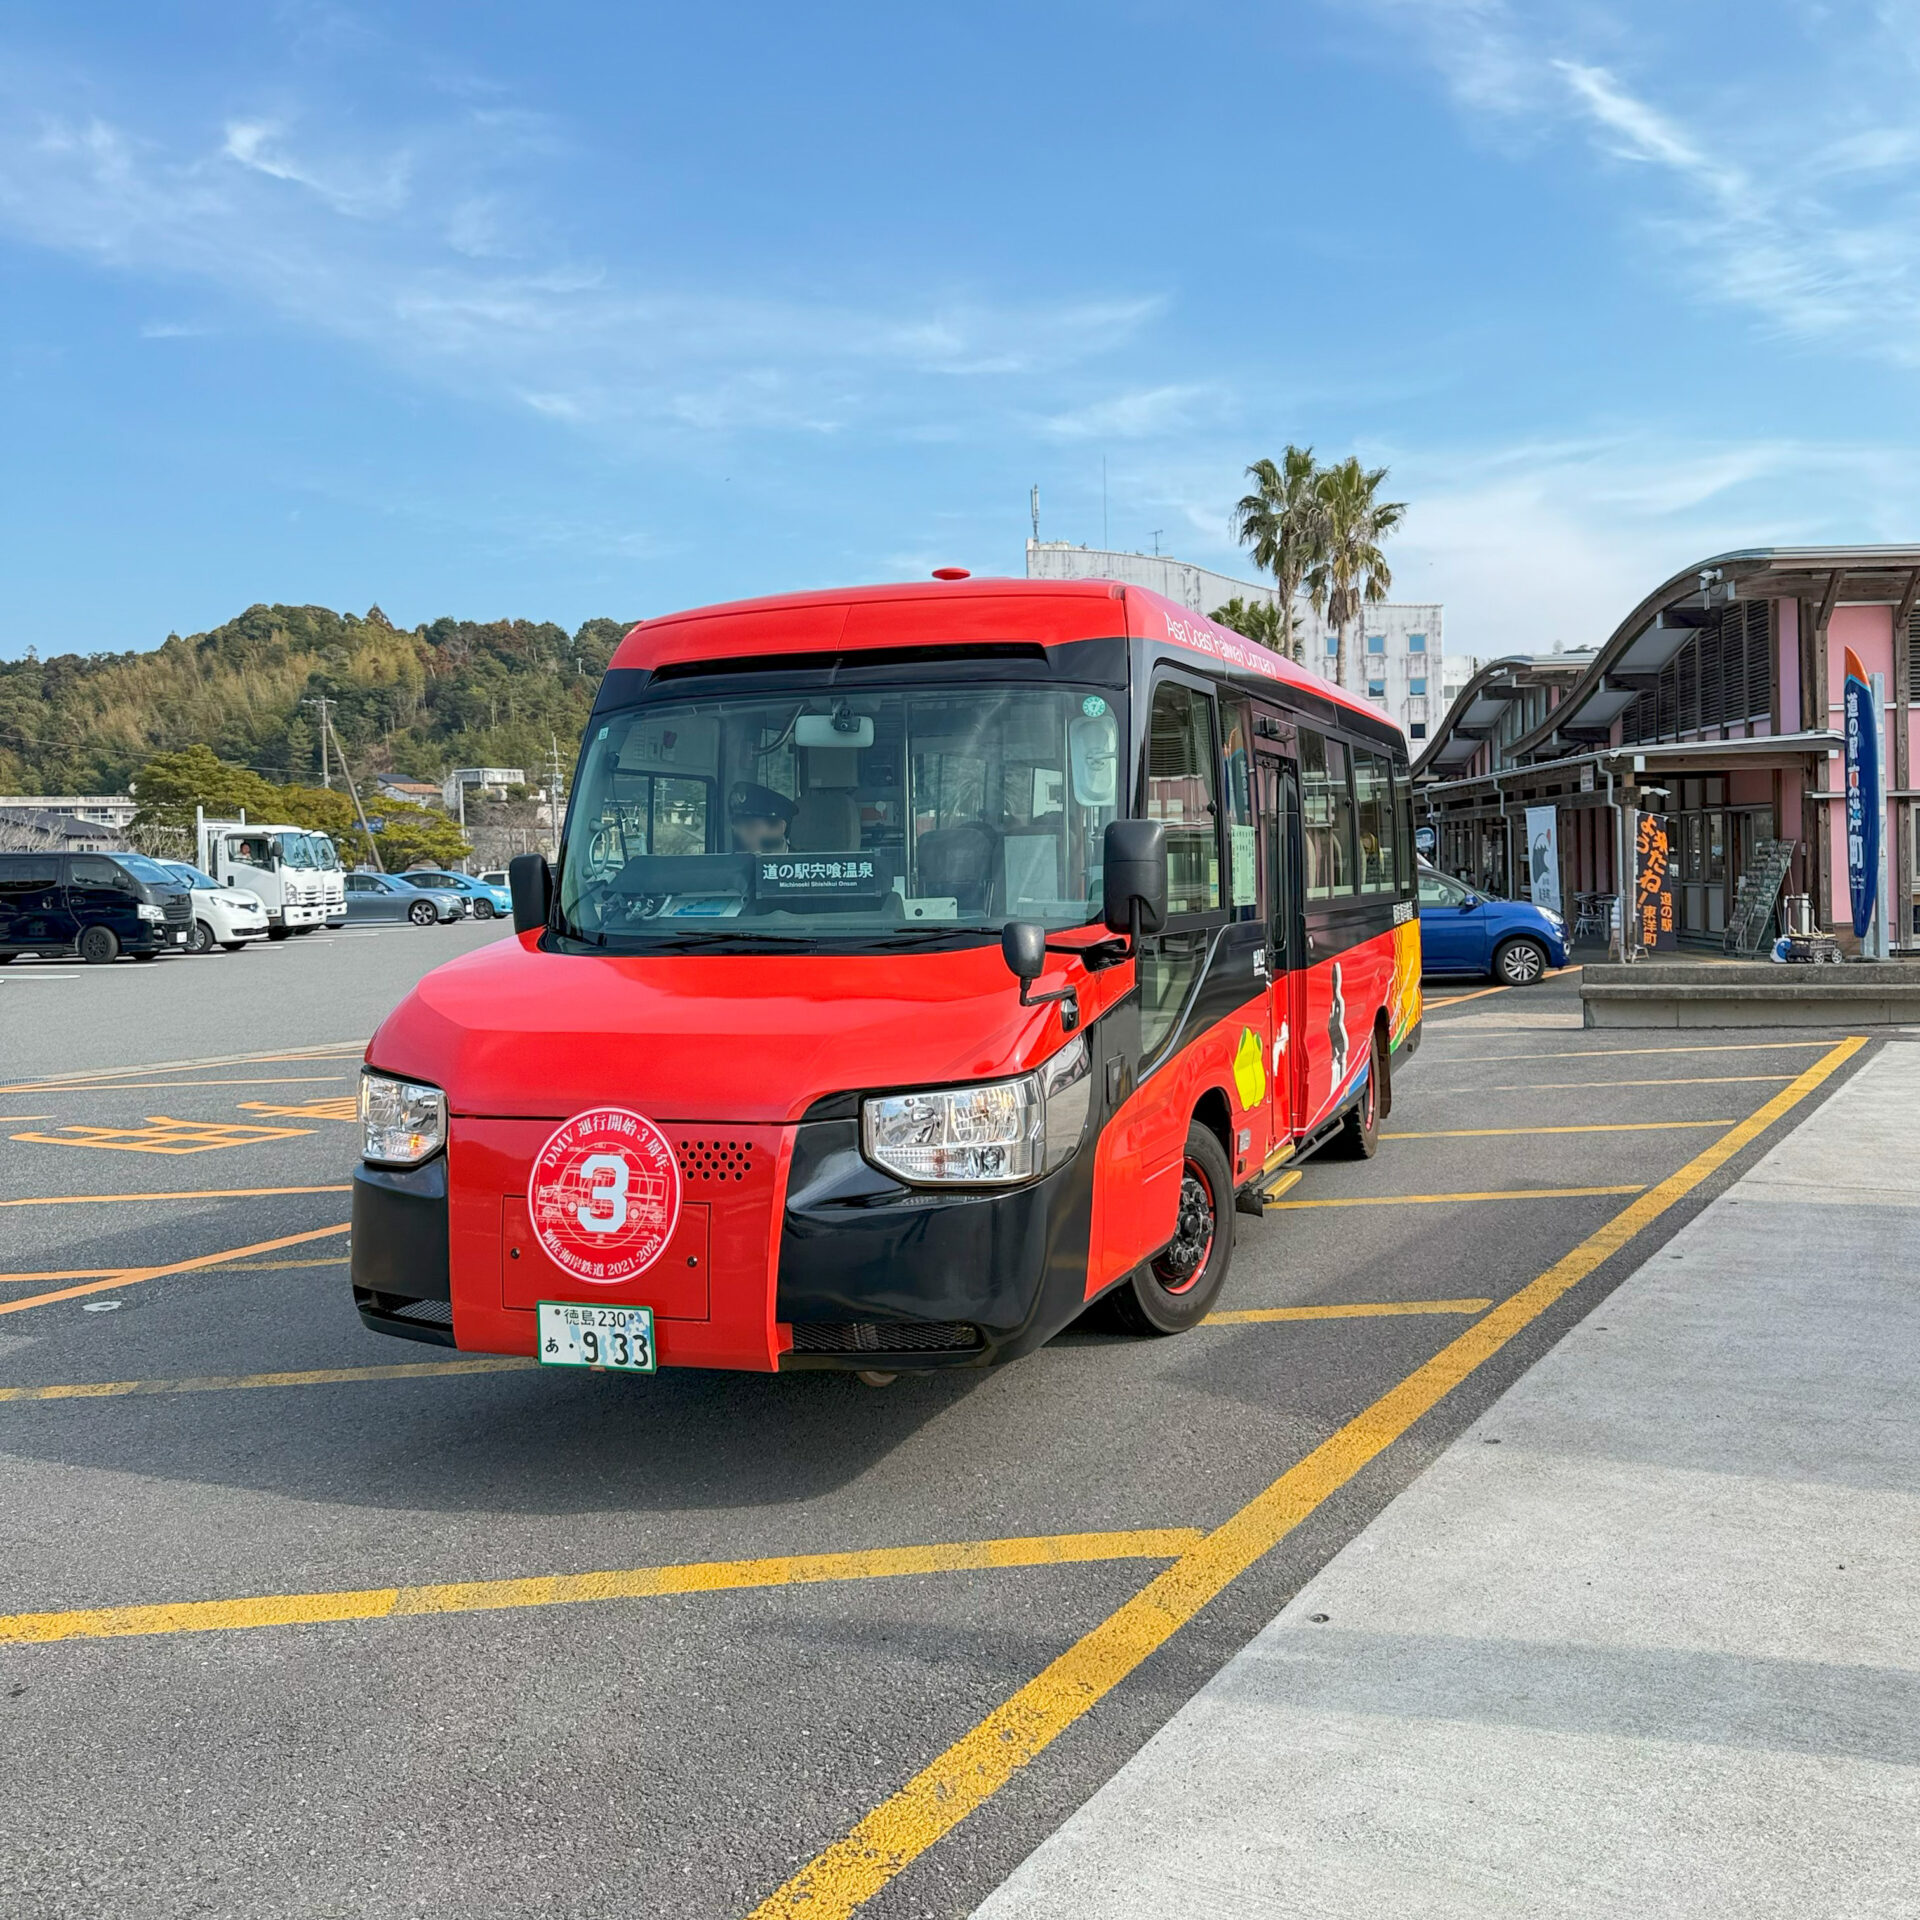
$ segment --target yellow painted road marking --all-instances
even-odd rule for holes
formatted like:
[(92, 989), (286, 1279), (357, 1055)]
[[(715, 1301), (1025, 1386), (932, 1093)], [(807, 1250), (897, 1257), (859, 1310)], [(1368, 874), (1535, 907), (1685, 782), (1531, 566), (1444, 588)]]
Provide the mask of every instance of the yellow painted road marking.
[(1423, 1012), (1428, 1012), (1468, 1002), (1491, 995), (1511, 991), (1510, 987), (1502, 985), (1489, 987), (1468, 993), (1440, 999), (1423, 997)]
[(192, 1073), (226, 1066), (294, 1062), (317, 1062), (364, 1054), (364, 1042), (337, 1042), (301, 1049), (150, 1063), (138, 1066), (81, 1070), (0, 1086), (0, 1093), (59, 1091), (109, 1081), (124, 1081), (134, 1075)]
[[(0, 1273), (0, 1286), (67, 1280), (117, 1277), (140, 1269), (124, 1267), (110, 1269), (62, 1270), (40, 1272)], [(348, 1255), (311, 1260), (231, 1261), (222, 1263), (228, 1271), (275, 1272), (304, 1270), (350, 1265)]]
[(246, 1189), (226, 1189), (103, 1194), (82, 1194), (0, 1199), (0, 1208), (32, 1206), (101, 1203), (142, 1203), (156, 1201), (179, 1201), (215, 1198), (243, 1198), (342, 1193), (351, 1191), (347, 1183), (315, 1186), (292, 1186)]
[(54, 1133), (21, 1133), (10, 1136), (16, 1141), (167, 1155), (181, 1155), (308, 1136), (313, 1130), (262, 1126), (252, 1123), (200, 1122), (150, 1115), (142, 1128), (111, 1128), (71, 1124)]
[(1759, 1043), (1721, 1043), (1668, 1047), (1644, 1047), (1572, 1050), (1560, 1052), (1509, 1054), (1494, 1056), (1459, 1056), (1449, 1061), (1448, 1065), (1474, 1063), (1510, 1063), (1517, 1060), (1552, 1059), (1581, 1059), (1659, 1054), (1699, 1053), (1721, 1051), (1763, 1051), (1826, 1048), (1832, 1044), (1829, 1039)]
[(175, 1090), (233, 1086), (258, 1087), (294, 1085), (337, 1084), (350, 1076), (303, 1076), (292, 1078), (247, 1078), (214, 1080), (194, 1079), (174, 1079), (147, 1081), (106, 1081), (62, 1084), (56, 1088), (44, 1087), (35, 1090), (42, 1092), (56, 1091), (63, 1094), (165, 1089)]
[(254, 1261), (226, 1263), (228, 1271), (249, 1271), (272, 1272), (303, 1270), (350, 1265), (350, 1256), (339, 1256), (319, 1259), (290, 1261)]
[(473, 1582), (284, 1595), (0, 1616), (0, 1644), (42, 1644), (61, 1640), (245, 1629), (319, 1622), (497, 1610), (963, 1571), (992, 1570), (1138, 1559), (1172, 1559), (1191, 1550), (1204, 1538), (1198, 1528), (1169, 1528), (990, 1540)]
[(1204, 1607), (1506, 1344), (1823, 1082), (1867, 1042), (1861, 1036), (1843, 1041), (1756, 1112), (1622, 1212), (1358, 1415), (1204, 1538), (754, 1909), (748, 1920), (845, 1920), (1082, 1716)]
[(1381, 1135), (1382, 1139), (1405, 1140), (1471, 1138), (1521, 1135), (1613, 1133), (1617, 1132), (1701, 1129), (1728, 1126), (1736, 1123), (1732, 1119), (1720, 1118), (1685, 1121), (1659, 1121), (1530, 1127), (1441, 1130), (1418, 1132), (1388, 1132)]
[(116, 1269), (66, 1270), (35, 1272), (0, 1273), (0, 1284), (46, 1283), (52, 1281), (114, 1277), (125, 1271), (125, 1267)]
[(349, 1223), (342, 1223), (163, 1265), (126, 1269), (111, 1277), (93, 1280), (87, 1283), (0, 1303), (0, 1316), (80, 1296), (134, 1285), (157, 1277), (202, 1270), (234, 1260), (305, 1243), (349, 1231)]
[(1271, 1210), (1390, 1206), (1420, 1204), (1449, 1204), (1637, 1194), (1644, 1191), (1644, 1183), (1573, 1187), (1376, 1196), (1332, 1197), (1268, 1203)]
[(1361, 1317), (1380, 1317), (1410, 1315), (1469, 1315), (1483, 1313), (1493, 1305), (1491, 1299), (1463, 1299), (1435, 1301), (1333, 1304), (1261, 1309), (1242, 1309), (1207, 1314), (1202, 1325), (1249, 1324)]
[(258, 1101), (238, 1102), (239, 1110), (272, 1115), (350, 1121), (357, 1119), (357, 1096), (341, 1096), (314, 1100), (303, 1104), (281, 1105)]
[(420, 1362), (364, 1367), (298, 1370), (235, 1376), (213, 1376), (167, 1380), (139, 1380), (0, 1387), (0, 1402), (86, 1399), (355, 1383), (368, 1381), (538, 1370), (540, 1362), (529, 1357), (494, 1355), (442, 1362)]
[(1435, 1090), (1450, 1093), (1466, 1093), (1494, 1091), (1565, 1090), (1617, 1087), (1657, 1087), (1769, 1083), (1788, 1080), (1793, 1077), (1783, 1073), (1693, 1078), (1606, 1080), (1566, 1083), (1516, 1083), (1481, 1089), (1460, 1088)]

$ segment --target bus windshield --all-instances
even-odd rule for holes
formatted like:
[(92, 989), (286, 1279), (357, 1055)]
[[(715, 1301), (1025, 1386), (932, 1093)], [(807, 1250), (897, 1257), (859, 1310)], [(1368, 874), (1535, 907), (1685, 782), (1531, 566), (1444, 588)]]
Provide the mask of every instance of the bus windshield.
[(1011, 918), (1065, 930), (1100, 918), (1103, 829), (1118, 811), (1124, 717), (1111, 691), (962, 680), (950, 684), (840, 691), (796, 682), (792, 691), (675, 698), (667, 691), (596, 723), (587, 742), (569, 820), (558, 898), (559, 930), (598, 947), (897, 944), (900, 929), (919, 928), (923, 938), (995, 933)]

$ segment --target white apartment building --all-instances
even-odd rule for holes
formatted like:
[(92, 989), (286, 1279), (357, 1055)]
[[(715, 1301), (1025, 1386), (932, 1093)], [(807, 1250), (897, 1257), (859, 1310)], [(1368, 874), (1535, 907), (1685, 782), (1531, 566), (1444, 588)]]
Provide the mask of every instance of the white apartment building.
[[(1349, 636), (1350, 656), (1345, 684), (1350, 692), (1381, 707), (1405, 729), (1416, 757), (1441, 713), (1442, 607), (1438, 604), (1383, 603), (1367, 609), (1364, 623)], [(1067, 543), (1027, 540), (1028, 579), (1103, 579), (1141, 586), (1205, 615), (1236, 597), (1250, 603), (1274, 605), (1277, 591), (1269, 584), (1238, 579), (1170, 556), (1092, 549)], [(1296, 608), (1296, 627), (1303, 639), (1305, 665), (1331, 680), (1337, 677), (1337, 635), (1302, 601)]]

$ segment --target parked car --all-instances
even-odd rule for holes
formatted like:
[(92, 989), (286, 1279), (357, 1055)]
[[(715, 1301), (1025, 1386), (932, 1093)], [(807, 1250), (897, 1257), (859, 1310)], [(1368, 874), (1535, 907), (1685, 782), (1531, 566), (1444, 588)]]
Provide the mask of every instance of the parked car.
[(1566, 928), (1561, 916), (1528, 903), (1493, 898), (1421, 862), (1417, 874), (1424, 973), (1489, 975), (1507, 986), (1529, 986), (1542, 978), (1549, 967), (1565, 967), (1568, 958)]
[(265, 905), (256, 894), (241, 888), (224, 886), (205, 871), (186, 863), (170, 861), (160, 863), (191, 888), (193, 920), (186, 947), (194, 954), (210, 953), (216, 945), (228, 952), (239, 952), (252, 941), (266, 939), (270, 928)]
[(458, 896), (447, 894), (426, 894), (401, 882), (398, 878), (369, 872), (351, 872), (344, 876), (347, 920), (349, 924), (410, 922), (422, 926), (444, 923), (464, 917)]
[(466, 911), (477, 919), (486, 920), (511, 914), (511, 897), (506, 888), (490, 886), (472, 876), (440, 870), (418, 869), (398, 876), (410, 885), (444, 893), (450, 892), (462, 899)]
[(160, 863), (136, 854), (0, 853), (0, 965), (27, 953), (63, 957), (75, 954), (92, 965), (109, 962), (123, 952), (142, 961), (187, 947), (192, 919), (191, 893), (183, 882)]

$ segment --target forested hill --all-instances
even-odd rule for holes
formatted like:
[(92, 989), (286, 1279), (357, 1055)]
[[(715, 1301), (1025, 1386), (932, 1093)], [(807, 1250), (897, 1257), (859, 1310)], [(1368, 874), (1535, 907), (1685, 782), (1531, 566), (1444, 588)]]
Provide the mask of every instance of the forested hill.
[(0, 662), (0, 791), (18, 793), (118, 792), (153, 754), (205, 743), (224, 761), (252, 768), (275, 782), (313, 782), (319, 770), (317, 713), (301, 702), (319, 694), (334, 699), (333, 724), (356, 772), (438, 779), (450, 764), (510, 765), (534, 771), (557, 735), (563, 762), (569, 766), (600, 678), (629, 621), (591, 619), (572, 634), (549, 622), (439, 620), (411, 631), (396, 629), (376, 606), (363, 617), (320, 608), (257, 605), (209, 633), (169, 639), (155, 651)]

